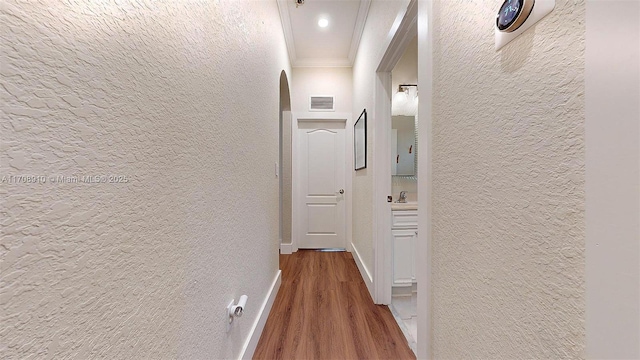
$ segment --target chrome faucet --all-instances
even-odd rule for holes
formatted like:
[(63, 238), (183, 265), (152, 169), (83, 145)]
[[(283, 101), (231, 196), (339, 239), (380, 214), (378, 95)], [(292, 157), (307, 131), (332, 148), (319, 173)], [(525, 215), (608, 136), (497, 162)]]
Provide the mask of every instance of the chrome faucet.
[(399, 199), (395, 202), (400, 203), (406, 203), (406, 191), (401, 191), (399, 197)]

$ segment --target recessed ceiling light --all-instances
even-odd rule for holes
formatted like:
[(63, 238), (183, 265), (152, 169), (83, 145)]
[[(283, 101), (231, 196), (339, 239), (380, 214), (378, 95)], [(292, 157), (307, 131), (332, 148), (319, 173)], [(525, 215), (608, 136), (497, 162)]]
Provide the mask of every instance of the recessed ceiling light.
[(320, 18), (318, 22), (318, 26), (322, 27), (323, 28), (327, 27), (329, 23), (328, 19), (324, 18)]

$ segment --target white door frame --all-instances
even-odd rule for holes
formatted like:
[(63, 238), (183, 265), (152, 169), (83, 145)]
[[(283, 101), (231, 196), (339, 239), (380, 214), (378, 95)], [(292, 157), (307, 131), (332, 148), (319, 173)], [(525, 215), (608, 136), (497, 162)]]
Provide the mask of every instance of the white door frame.
[(375, 302), (379, 304), (390, 304), (392, 292), (392, 254), (393, 248), (391, 232), (391, 209), (387, 199), (391, 191), (391, 169), (389, 165), (391, 161), (391, 102), (393, 94), (391, 72), (402, 56), (410, 43), (417, 34), (418, 0), (412, 0), (406, 9), (399, 14), (388, 36), (387, 43), (375, 75), (375, 101), (374, 114), (375, 124), (373, 136), (375, 145), (373, 150), (374, 164), (374, 194), (373, 198), (374, 220), (373, 238), (374, 244), (374, 294)]
[(281, 253), (286, 254), (298, 251), (300, 241), (299, 236), (301, 224), (300, 210), (302, 206), (303, 198), (301, 192), (299, 168), (298, 162), (299, 158), (299, 149), (300, 141), (298, 133), (298, 123), (306, 121), (330, 121), (345, 122), (345, 200), (346, 204), (345, 213), (345, 247), (347, 251), (351, 251), (352, 233), (352, 188), (353, 160), (353, 130), (352, 117), (350, 113), (342, 113), (302, 112), (291, 113), (293, 121), (291, 122), (292, 130), (292, 206), (294, 210), (292, 212), (292, 241), (290, 249), (281, 249)]
[(432, 293), (432, 279), (431, 275), (432, 257), (432, 155), (433, 103), (433, 22), (431, 21), (433, 12), (433, 0), (421, 0), (418, 5), (418, 85), (422, 99), (419, 100), (418, 109), (419, 118), (418, 135), (418, 146), (420, 153), (418, 157), (418, 183), (420, 191), (418, 201), (418, 235), (416, 241), (416, 279), (418, 284), (417, 303), (417, 359), (426, 359), (432, 357)]

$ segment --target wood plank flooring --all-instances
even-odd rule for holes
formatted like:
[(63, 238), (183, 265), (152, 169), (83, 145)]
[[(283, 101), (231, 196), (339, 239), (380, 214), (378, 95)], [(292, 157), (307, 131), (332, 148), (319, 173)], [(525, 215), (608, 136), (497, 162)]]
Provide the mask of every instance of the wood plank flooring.
[(374, 304), (361, 277), (351, 254), (347, 252), (322, 252), (307, 250), (301, 250), (291, 255), (280, 255), (280, 265), (282, 272), (282, 283), (254, 355), (254, 359), (395, 359), (416, 359), (388, 307)]

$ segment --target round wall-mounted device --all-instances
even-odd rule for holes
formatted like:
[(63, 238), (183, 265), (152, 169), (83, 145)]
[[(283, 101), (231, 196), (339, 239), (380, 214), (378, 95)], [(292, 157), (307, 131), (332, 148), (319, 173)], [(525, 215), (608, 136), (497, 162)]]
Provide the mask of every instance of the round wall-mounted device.
[(518, 29), (527, 19), (531, 13), (535, 4), (535, 0), (505, 0), (500, 9), (497, 15), (496, 21), (496, 25), (499, 31), (504, 32), (512, 32)]

